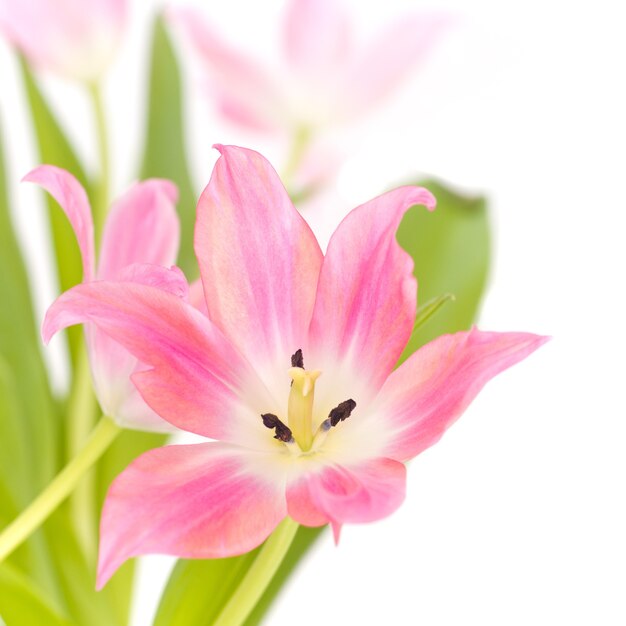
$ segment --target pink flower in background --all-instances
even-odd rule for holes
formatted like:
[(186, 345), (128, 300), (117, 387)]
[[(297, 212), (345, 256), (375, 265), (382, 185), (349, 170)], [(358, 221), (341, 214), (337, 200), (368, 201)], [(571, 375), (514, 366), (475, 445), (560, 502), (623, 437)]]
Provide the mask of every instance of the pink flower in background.
[[(179, 269), (170, 270), (161, 266), (170, 266), (175, 262), (179, 243), (179, 222), (174, 206), (177, 199), (177, 189), (170, 181), (154, 179), (137, 183), (111, 207), (103, 233), (97, 271), (95, 263), (94, 232), (91, 209), (85, 191), (75, 178), (65, 170), (44, 164), (31, 172), (23, 179), (41, 185), (56, 199), (66, 214), (76, 234), (83, 262), (84, 284), (96, 280), (120, 280), (146, 284), (169, 291), (179, 297), (187, 297), (187, 282)], [(87, 325), (86, 330), (87, 344), (96, 394), (102, 411), (123, 427), (166, 432), (175, 430), (171, 424), (163, 420), (147, 406), (130, 380), (131, 374), (141, 368), (135, 357), (93, 325)]]
[(259, 545), (286, 515), (309, 527), (332, 523), (336, 536), (342, 524), (368, 522), (383, 518), (399, 507), (405, 495), (405, 462), (436, 442), (465, 409), (488, 380), (533, 352), (546, 338), (524, 333), (492, 333), (475, 330), (440, 337), (418, 351), (394, 372), (395, 365), (412, 332), (417, 308), (412, 259), (396, 242), (396, 230), (407, 208), (419, 203), (433, 209), (436, 201), (427, 190), (416, 187), (400, 187), (356, 208), (339, 225), (324, 256), (311, 230), (295, 209), (274, 170), (259, 153), (234, 147), (219, 147), (222, 154), (199, 201), (195, 240), (208, 316), (166, 290), (122, 280), (85, 283), (66, 292), (48, 310), (43, 331), (45, 341), (63, 327), (88, 321), (119, 342), (150, 368), (134, 374), (133, 380), (145, 400), (159, 415), (181, 429), (219, 441), (159, 448), (140, 456), (113, 482), (103, 510), (98, 585), (102, 586), (126, 558), (155, 551), (187, 558), (220, 558), (243, 553)]
[(36, 66), (51, 70), (68, 78), (89, 81), (97, 79), (109, 65), (119, 44), (126, 17), (126, 0), (0, 0), (0, 30)]
[[(280, 52), (281, 66), (275, 69), (262, 65), (253, 51), (249, 53), (224, 41), (216, 29), (212, 27), (199, 11), (191, 8), (172, 10), (171, 19), (180, 26), (184, 35), (183, 44), (190, 45), (200, 61), (209, 90), (223, 116), (236, 124), (248, 129), (272, 132), (296, 142), (308, 143), (316, 139), (321, 130), (349, 122), (370, 110), (400, 85), (423, 60), (441, 34), (449, 19), (441, 14), (409, 14), (388, 25), (368, 44), (359, 44), (354, 40), (350, 17), (340, 0), (291, 0), (286, 11)], [(314, 170), (305, 176), (312, 180), (318, 179), (326, 159), (310, 159), (303, 167)]]

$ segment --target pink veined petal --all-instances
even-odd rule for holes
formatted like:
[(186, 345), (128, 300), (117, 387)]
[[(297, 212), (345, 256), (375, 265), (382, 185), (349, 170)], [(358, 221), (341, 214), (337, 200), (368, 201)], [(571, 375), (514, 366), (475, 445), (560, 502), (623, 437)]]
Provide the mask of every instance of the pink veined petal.
[(204, 436), (253, 446), (258, 441), (261, 448), (273, 442), (258, 415), (259, 407), (268, 407), (267, 411), (275, 411), (250, 366), (207, 318), (182, 299), (160, 289), (135, 283), (98, 281), (77, 286), (61, 295), (48, 310), (43, 325), (44, 342), (62, 328), (79, 323), (90, 322), (120, 344), (140, 361), (153, 369), (137, 373), (132, 377), (145, 401), (159, 415), (175, 426)]
[(199, 264), (210, 318), (248, 359), (266, 381), (274, 378), (277, 366), (285, 379), (290, 357), (298, 348), (303, 348), (313, 307), (317, 281), (323, 257), (318, 243), (310, 228), (293, 206), (285, 189), (270, 164), (257, 152), (240, 148), (219, 146), (221, 152), (210, 181), (199, 200), (195, 233), (195, 249)]
[(152, 450), (139, 457), (114, 480), (105, 501), (101, 523), (101, 537), (97, 587), (101, 589), (118, 567), (127, 559), (138, 555), (152, 553), (170, 554), (183, 558), (220, 558), (238, 555), (249, 551), (262, 543), (286, 515), (284, 477), (263, 474), (265, 455), (256, 455), (247, 450), (217, 443), (169, 446)]
[(134, 184), (130, 190), (114, 203), (107, 218), (103, 234), (98, 273), (99, 279), (118, 279), (123, 268), (136, 263), (169, 266), (175, 262), (178, 250), (180, 230), (179, 221), (175, 208), (178, 194), (174, 184), (166, 180), (153, 179)]
[(391, 374), (381, 390), (371, 415), (368, 419), (384, 420), (390, 439), (385, 451), (388, 456), (403, 461), (410, 459), (438, 441), (445, 431), (463, 412), (486, 383), (497, 374), (522, 360), (546, 342), (549, 338), (526, 333), (506, 333), (484, 332), (473, 330), (439, 337), (420, 349)]
[(281, 130), (283, 126), (281, 111), (284, 107), (279, 87), (261, 65), (254, 59), (248, 57), (222, 40), (199, 11), (189, 8), (181, 8), (168, 11), (168, 16), (174, 24), (180, 27), (184, 36), (184, 43), (192, 47), (202, 63), (210, 88), (212, 96), (217, 99), (219, 109), (224, 116), (237, 124), (247, 127), (253, 130), (274, 131)]
[(387, 27), (349, 63), (339, 91), (338, 106), (348, 118), (365, 111), (387, 96), (405, 80), (426, 57), (451, 21), (450, 17), (442, 13), (426, 13), (419, 15), (407, 15)]
[[(121, 345), (95, 326), (88, 324), (85, 329), (89, 348), (89, 357), (98, 401), (104, 413), (114, 418), (117, 423), (124, 427), (140, 430), (163, 432), (171, 432), (176, 430), (174, 426), (157, 415), (140, 396), (130, 377), (134, 373), (146, 369)], [(169, 292), (182, 299), (187, 299), (188, 284), (181, 270), (175, 266), (169, 269), (160, 266), (143, 264), (134, 264), (121, 271), (120, 280), (152, 286)]]
[(204, 314), (208, 316), (208, 311), (204, 294), (204, 290), (201, 279), (198, 279), (192, 283), (189, 288), (189, 301), (192, 306), (200, 311)]
[(288, 485), (287, 500), (289, 515), (303, 525), (318, 526), (326, 522), (332, 522), (337, 540), (340, 527), (343, 523), (362, 523), (376, 521), (393, 513), (402, 503), (405, 496), (406, 468), (402, 463), (386, 458), (378, 458), (366, 461), (354, 466), (328, 465), (302, 475)]
[(133, 263), (123, 268), (119, 273), (119, 280), (122, 282), (131, 282), (159, 288), (172, 294), (184, 300), (189, 300), (190, 287), (182, 270), (175, 265), (169, 268), (158, 265), (147, 263)]
[(43, 165), (34, 169), (24, 177), (23, 181), (37, 183), (53, 196), (65, 213), (75, 233), (81, 254), (83, 265), (83, 276), (85, 281), (92, 280), (95, 272), (94, 241), (94, 233), (91, 209), (85, 190), (73, 175), (63, 169), (49, 165)]
[(291, 0), (287, 9), (284, 30), (284, 43), (286, 59), (295, 72), (314, 75), (335, 71), (337, 67), (345, 62), (349, 47), (350, 29), (348, 16), (340, 0)]
[(335, 363), (344, 361), (360, 380), (375, 393), (394, 367), (411, 334), (415, 318), (416, 302), (416, 282), (413, 276), (413, 260), (397, 243), (396, 232), (404, 213), (413, 205), (422, 204), (431, 210), (435, 208), (435, 199), (427, 190), (417, 187), (401, 187), (378, 197), (353, 210), (341, 223), (331, 238), (320, 275), (314, 311), (310, 329), (310, 343), (315, 353), (325, 364), (316, 367), (335, 369)]

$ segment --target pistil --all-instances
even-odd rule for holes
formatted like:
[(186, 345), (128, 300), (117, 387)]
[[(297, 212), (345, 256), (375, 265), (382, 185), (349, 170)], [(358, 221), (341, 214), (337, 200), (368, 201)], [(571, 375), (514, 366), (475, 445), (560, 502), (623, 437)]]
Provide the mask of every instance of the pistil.
[(292, 380), (288, 403), (288, 425), (302, 451), (308, 451), (311, 447), (313, 440), (312, 424), (314, 397), (315, 382), (322, 372), (318, 370), (306, 370), (301, 367), (292, 367), (287, 371)]

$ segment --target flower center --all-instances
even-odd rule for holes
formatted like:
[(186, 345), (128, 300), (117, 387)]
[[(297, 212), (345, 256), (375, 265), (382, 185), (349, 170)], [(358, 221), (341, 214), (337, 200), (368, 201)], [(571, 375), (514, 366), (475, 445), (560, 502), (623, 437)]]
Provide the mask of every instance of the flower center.
[(291, 381), (287, 412), (288, 416), (287, 426), (275, 415), (267, 413), (261, 416), (264, 424), (267, 428), (275, 429), (275, 438), (287, 444), (297, 443), (301, 451), (317, 450), (326, 438), (329, 430), (348, 418), (356, 406), (356, 402), (352, 398), (342, 402), (329, 413), (328, 417), (320, 426), (314, 435), (313, 430), (313, 411), (315, 387), (315, 383), (322, 373), (320, 370), (305, 370), (302, 351), (300, 348), (291, 358), (292, 367), (288, 371)]

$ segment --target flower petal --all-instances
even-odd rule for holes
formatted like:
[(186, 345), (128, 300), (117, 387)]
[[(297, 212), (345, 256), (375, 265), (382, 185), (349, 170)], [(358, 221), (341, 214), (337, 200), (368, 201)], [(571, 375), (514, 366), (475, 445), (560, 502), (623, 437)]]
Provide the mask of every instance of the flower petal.
[[(89, 348), (89, 356), (95, 389), (99, 404), (104, 413), (110, 416), (121, 426), (140, 430), (163, 432), (171, 432), (176, 430), (174, 426), (157, 415), (144, 401), (130, 378), (132, 374), (145, 368), (121, 345), (95, 326), (87, 324), (85, 329)], [(185, 299), (188, 293), (188, 284), (181, 270), (176, 267), (169, 269), (157, 265), (134, 264), (121, 271), (120, 276), (121, 280), (148, 285), (167, 291), (180, 298)]]
[(75, 233), (81, 254), (83, 265), (83, 274), (84, 280), (88, 281), (93, 278), (95, 269), (94, 244), (94, 230), (91, 209), (85, 190), (74, 176), (65, 170), (52, 165), (42, 165), (29, 172), (22, 180), (38, 184), (51, 194), (65, 213)]
[(195, 237), (195, 245), (210, 318), (251, 362), (266, 382), (276, 378), (276, 366), (285, 380), (290, 357), (298, 349), (304, 347), (314, 302), (316, 286), (323, 257), (316, 239), (309, 227), (293, 206), (276, 173), (266, 159), (256, 152), (242, 148), (218, 146), (222, 155), (217, 162), (210, 181), (199, 201)]
[(0, 5), (0, 31), (4, 31), (13, 44), (28, 57), (29, 61), (41, 67), (53, 70), (67, 77), (82, 80), (93, 80), (100, 76), (109, 63), (119, 43), (125, 21), (128, 0), (91, 0), (87, 3), (83, 0), (66, 0), (54, 2), (47, 0), (1, 0)]
[(124, 561), (134, 556), (150, 553), (170, 554), (183, 558), (223, 558), (245, 553), (261, 544), (286, 515), (284, 477), (266, 471), (267, 455), (259, 455), (243, 449), (216, 443), (164, 447), (149, 451), (138, 458), (115, 479), (108, 493), (103, 509), (97, 587), (101, 588)]
[(346, 54), (349, 48), (349, 23), (348, 16), (340, 3), (335, 0), (291, 0), (287, 9), (284, 31), (285, 58), (292, 66), (295, 72), (309, 74), (319, 74), (334, 70), (345, 61)]
[(73, 324), (91, 322), (119, 343), (139, 360), (154, 369), (135, 374), (133, 379), (145, 401), (162, 417), (175, 426), (208, 437), (249, 445), (270, 446), (273, 441), (258, 414), (261, 406), (276, 411), (249, 365), (205, 316), (183, 300), (163, 290), (135, 283), (100, 281), (77, 286), (60, 296), (48, 310), (43, 327), (44, 341), (62, 328)]
[(484, 332), (473, 330), (439, 337), (416, 352), (389, 377), (382, 389), (371, 414), (367, 418), (384, 422), (390, 438), (384, 454), (401, 461), (410, 459), (438, 441), (445, 431), (463, 412), (486, 383), (497, 374), (522, 360), (546, 342), (548, 338), (526, 333), (506, 333)]
[(378, 197), (353, 210), (342, 222), (331, 238), (321, 271), (310, 333), (310, 342), (320, 361), (315, 364), (315, 368), (335, 370), (337, 362), (345, 362), (352, 375), (357, 372), (364, 385), (376, 391), (390, 373), (409, 338), (414, 324), (416, 305), (416, 288), (411, 257), (396, 242), (396, 231), (404, 214), (412, 205), (423, 204), (432, 210), (436, 202), (428, 190), (417, 187), (401, 187)]
[(166, 180), (151, 179), (143, 182), (137, 183), (112, 206), (104, 228), (98, 271), (98, 279), (118, 279), (123, 268), (136, 263), (170, 266), (175, 262), (179, 244), (180, 227), (175, 208), (178, 194), (174, 184)]
[[(393, 513), (403, 502), (405, 495), (406, 469), (402, 463), (386, 458), (379, 458), (369, 460), (355, 466), (325, 465), (314, 471), (303, 473), (288, 485), (287, 498), (289, 515), (303, 525), (318, 526), (326, 522), (331, 522), (337, 527), (344, 523), (360, 523), (376, 521)], [(334, 529), (338, 538), (338, 528)]]
[(211, 94), (217, 100), (220, 111), (225, 117), (238, 124), (253, 130), (271, 131), (282, 130), (283, 106), (279, 88), (261, 65), (254, 59), (246, 56), (222, 40), (200, 12), (191, 8), (171, 9), (168, 14), (172, 22), (181, 28), (184, 36), (184, 44), (192, 46), (203, 65)]
[(340, 90), (338, 103), (344, 117), (349, 119), (363, 112), (391, 93), (425, 58), (451, 21), (450, 17), (441, 13), (426, 13), (418, 15), (407, 15), (388, 26), (367, 46), (357, 54), (347, 68)]

